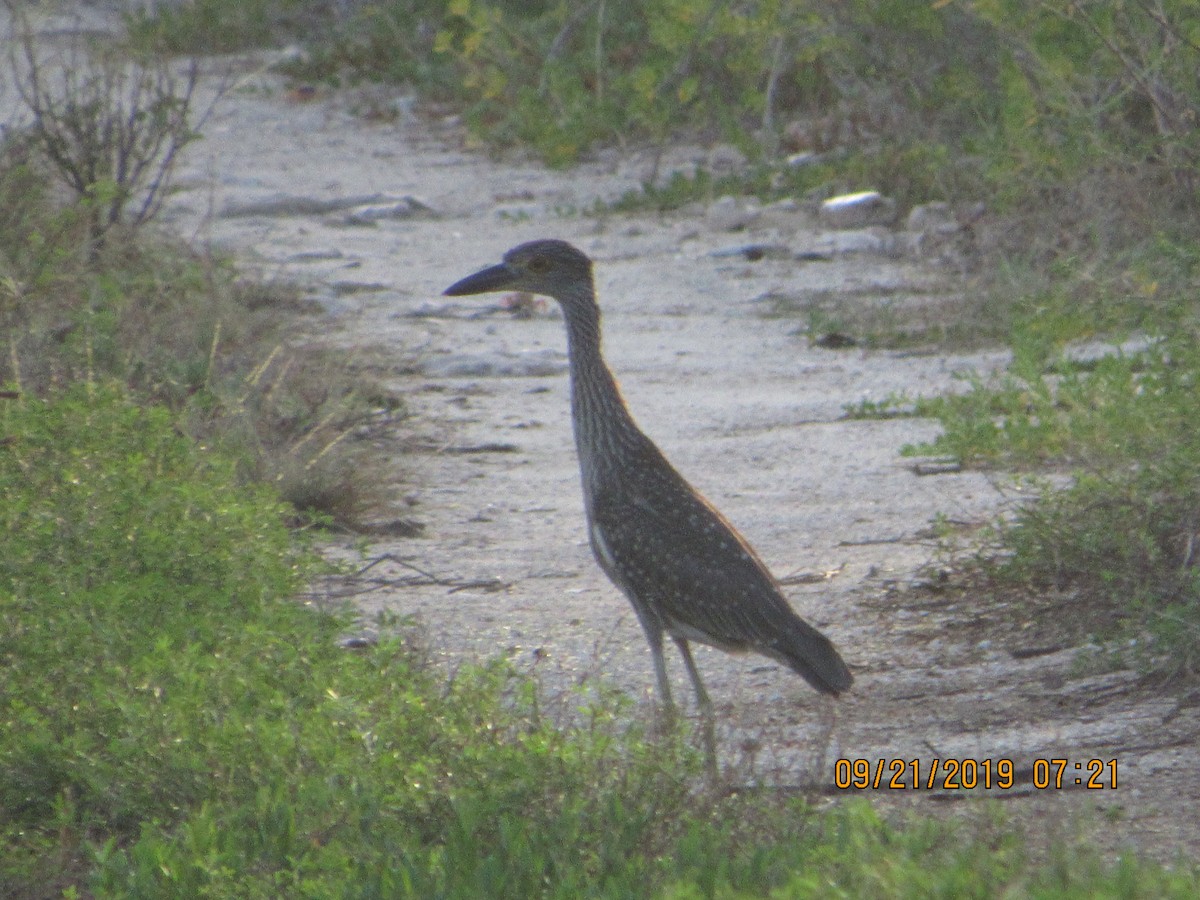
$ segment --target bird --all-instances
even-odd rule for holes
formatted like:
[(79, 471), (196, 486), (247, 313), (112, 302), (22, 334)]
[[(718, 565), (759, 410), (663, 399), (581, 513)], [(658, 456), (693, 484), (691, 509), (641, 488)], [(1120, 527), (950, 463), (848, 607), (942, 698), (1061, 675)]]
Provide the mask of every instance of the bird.
[(661, 702), (668, 711), (674, 708), (664, 655), (664, 638), (670, 637), (678, 649), (693, 686), (700, 713), (711, 723), (714, 708), (690, 650), (691, 641), (734, 653), (753, 652), (785, 664), (822, 694), (837, 695), (850, 689), (854, 677), (829, 639), (794, 613), (767, 567), (733, 525), (691, 486), (636, 423), (602, 354), (601, 315), (596, 299), (591, 258), (570, 243), (552, 238), (522, 243), (505, 253), (501, 262), (459, 280), (444, 291), (448, 297), (512, 290), (551, 297), (562, 309), (567, 333), (572, 424), (580, 468), (589, 544), (599, 566), (630, 601), (649, 644)]

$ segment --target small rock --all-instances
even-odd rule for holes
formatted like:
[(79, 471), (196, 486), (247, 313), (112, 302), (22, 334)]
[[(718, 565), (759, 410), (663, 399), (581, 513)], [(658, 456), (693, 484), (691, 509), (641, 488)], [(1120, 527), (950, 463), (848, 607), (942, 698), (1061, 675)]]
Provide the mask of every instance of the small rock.
[(791, 251), (786, 245), (776, 244), (748, 244), (710, 251), (709, 256), (716, 258), (724, 258), (739, 257), (753, 262), (765, 259), (788, 259), (791, 255)]
[(378, 636), (370, 633), (361, 634), (348, 636), (338, 641), (338, 646), (343, 649), (352, 650), (364, 650), (378, 645)]
[(709, 152), (707, 164), (710, 171), (717, 174), (726, 174), (743, 170), (747, 164), (747, 159), (741, 151), (731, 145), (718, 145)]
[(953, 211), (949, 203), (938, 201), (915, 206), (910, 212), (905, 221), (905, 229), (909, 231), (918, 232), (957, 230), (959, 226)]
[(965, 271), (973, 267), (977, 254), (972, 226), (984, 215), (985, 207), (980, 202), (959, 207), (943, 202), (932, 202), (914, 207), (905, 220), (905, 240), (909, 254), (929, 261), (953, 266)]
[(753, 198), (748, 199), (732, 197), (727, 195), (719, 198), (710, 204), (706, 212), (706, 218), (711, 228), (720, 231), (733, 231), (742, 230), (752, 225), (760, 218), (762, 210), (759, 202)]
[(385, 204), (372, 204), (355, 209), (341, 219), (344, 224), (354, 226), (373, 225), (380, 221), (393, 220), (405, 220), (417, 218), (430, 218), (434, 216), (434, 210), (426, 204), (411, 196), (405, 196), (401, 200)]
[(816, 346), (825, 349), (845, 349), (852, 348), (858, 345), (858, 340), (851, 336), (842, 332), (828, 332), (817, 337), (812, 343)]
[(293, 103), (305, 103), (314, 101), (318, 96), (318, 91), (316, 86), (311, 84), (299, 84), (290, 88), (284, 95), (286, 100)]
[(287, 262), (312, 262), (327, 261), (343, 259), (344, 255), (341, 250), (334, 248), (323, 250), (301, 251), (287, 257)]
[(888, 225), (894, 220), (896, 213), (895, 201), (875, 191), (864, 191), (851, 194), (837, 196), (824, 201), (819, 208), (818, 216), (820, 224), (826, 228), (841, 229), (859, 229), (874, 225)]
[(961, 461), (952, 459), (941, 460), (921, 461), (914, 464), (913, 469), (914, 473), (919, 476), (926, 476), (962, 472), (962, 466)]
[(823, 236), (815, 247), (809, 247), (797, 254), (797, 258), (816, 259), (855, 254), (871, 254), (894, 256), (902, 244), (895, 235), (882, 228), (869, 229), (840, 231)]
[(1009, 649), (1009, 654), (1014, 658), (1019, 660), (1030, 659), (1053, 654), (1065, 649), (1064, 645), (1060, 644), (1050, 644), (1052, 645), (1022, 647)]
[(567, 371), (567, 362), (558, 351), (538, 351), (519, 355), (499, 354), (448, 354), (423, 360), (418, 367), (421, 374), (427, 377), (536, 377), (562, 374)]
[(424, 536), (426, 532), (426, 527), (424, 523), (410, 518), (398, 517), (385, 521), (356, 523), (356, 530), (363, 535), (412, 538)]
[[(302, 45), (293, 43), (273, 51), (264, 49), (263, 53), (273, 66), (286, 62), (295, 62), (303, 60), (307, 53)], [(183, 0), (173, 0), (172, 5), (183, 5)], [(163, 0), (159, 0), (155, 5), (166, 5)]]
[(802, 262), (828, 262), (833, 260), (834, 256), (830, 253), (814, 250), (804, 250), (796, 253), (793, 257), (795, 261)]

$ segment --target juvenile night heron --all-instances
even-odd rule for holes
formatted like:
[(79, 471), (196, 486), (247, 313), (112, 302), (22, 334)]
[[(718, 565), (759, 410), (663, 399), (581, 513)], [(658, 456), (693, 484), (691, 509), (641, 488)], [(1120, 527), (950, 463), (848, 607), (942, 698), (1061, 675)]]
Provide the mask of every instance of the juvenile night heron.
[(729, 522), (689, 485), (633, 421), (601, 352), (600, 312), (595, 301), (591, 259), (575, 247), (560, 240), (539, 240), (520, 245), (504, 255), (503, 262), (458, 281), (443, 293), (454, 296), (497, 291), (520, 291), (552, 297), (563, 309), (567, 329), (573, 424), (580, 466), (590, 545), (601, 568), (630, 600), (649, 642), (661, 700), (669, 710), (673, 703), (663, 655), (663, 635), (670, 636), (679, 649), (695, 690), (701, 712), (711, 721), (712, 705), (690, 651), (691, 640), (732, 652), (752, 651), (782, 662), (820, 692), (836, 695), (851, 687), (852, 676), (831, 642), (793, 612), (767, 568)]

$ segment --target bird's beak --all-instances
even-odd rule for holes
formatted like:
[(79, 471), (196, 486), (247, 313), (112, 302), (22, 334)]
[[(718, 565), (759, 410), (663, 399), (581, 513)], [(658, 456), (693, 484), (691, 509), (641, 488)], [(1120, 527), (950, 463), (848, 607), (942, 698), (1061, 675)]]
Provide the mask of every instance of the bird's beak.
[(485, 269), (458, 281), (444, 291), (444, 295), (452, 296), (469, 295), (508, 289), (517, 280), (517, 273), (505, 264), (499, 264)]

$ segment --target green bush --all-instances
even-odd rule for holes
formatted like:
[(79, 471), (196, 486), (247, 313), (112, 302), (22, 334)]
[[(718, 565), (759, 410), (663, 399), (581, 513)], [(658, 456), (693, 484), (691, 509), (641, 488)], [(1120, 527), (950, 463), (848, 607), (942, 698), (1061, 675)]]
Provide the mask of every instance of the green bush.
[[(610, 808), (578, 805), (616, 750), (599, 719), (594, 741), (572, 743), (538, 717), (530, 694), (509, 694), (511, 682), (502, 669), (462, 673), (444, 690), (394, 639), (359, 657), (337, 647), (338, 618), (319, 616), (287, 599), (312, 569), (283, 525), (285, 508), (263, 488), (238, 487), (229, 461), (179, 435), (165, 409), (137, 407), (109, 388), (81, 386), (52, 401), (9, 402), (0, 412), (0, 484), (5, 552), (0, 562), (0, 831), (4, 835), (0, 885), (68, 884), (90, 869), (113, 892), (194, 894), (217, 885), (257, 884), (264, 897), (285, 884), (345, 878), (356, 867), (374, 868), (384, 881), (397, 852), (432, 879), (450, 823), (460, 830), (461, 852), (504, 841), (537, 822), (536, 853), (557, 855), (556, 817), (627, 814), (638, 802), (661, 803), (684, 788), (684, 776), (648, 756), (631, 760), (609, 784), (632, 778), (627, 799)], [(635, 850), (607, 835), (594, 854)], [(248, 872), (268, 872), (259, 885)]]
[(1135, 169), (1143, 191), (1107, 198), (1108, 204), (1136, 205), (1151, 182), (1161, 202), (1191, 208), (1200, 149), (1200, 55), (1187, 0), (1157, 4), (1091, 2), (1056, 6), (1028, 0), (919, 4), (882, 0), (855, 0), (819, 8), (799, 0), (749, 4), (696, 0), (510, 3), (499, 0), (393, 0), (357, 5), (337, 14), (316, 0), (195, 0), (181, 6), (163, 5), (130, 21), (135, 39), (179, 52), (234, 48), (299, 39), (306, 41), (308, 61), (288, 68), (299, 77), (383, 79), (410, 83), (427, 97), (463, 106), (474, 135), (492, 147), (523, 143), (557, 164), (571, 162), (596, 144), (662, 139), (680, 132), (732, 140), (758, 156), (797, 141), (821, 152), (846, 150), (868, 183), (908, 202), (987, 196), (997, 208), (1071, 207), (1071, 187), (1081, 180), (1119, 181)]
[(275, 483), (302, 514), (329, 517), (349, 526), (389, 501), (370, 463), (362, 460), (361, 444), (345, 438), (354, 430), (404, 415), (399, 397), (352, 373), (345, 360), (315, 348), (290, 349), (286, 336), (301, 314), (309, 310), (295, 285), (268, 282), (237, 272), (231, 261), (192, 252), (176, 241), (144, 232), (121, 232), (121, 239), (97, 248), (90, 242), (87, 215), (76, 206), (58, 206), (36, 164), (11, 157), (0, 159), (0, 331), (6, 344), (0, 357), (0, 382), (8, 381), (30, 396), (41, 396), (61, 385), (91, 380), (117, 379), (148, 402), (163, 404), (176, 413), (178, 426), (200, 441), (219, 444), (238, 458), (241, 477)]
[(50, 400), (7, 401), (0, 408), (0, 523), (5, 540), (0, 560), (0, 894), (19, 900), (65, 896), (364, 897), (799, 896), (1018, 894), (1093, 895), (1117, 881), (1125, 895), (1194, 896), (1199, 875), (1187, 864), (1172, 872), (1130, 859), (1108, 864), (1086, 850), (1072, 849), (1069, 866), (1036, 864), (1013, 829), (985, 816), (949, 823), (886, 824), (861, 801), (818, 816), (801, 800), (752, 791), (711, 792), (699, 787), (700, 759), (675, 734), (647, 743), (625, 725), (621, 705), (588, 692), (574, 697), (576, 726), (560, 726), (543, 714), (540, 690), (502, 664), (460, 669), (448, 680), (393, 636), (362, 652), (344, 651), (336, 640), (347, 621), (287, 599), (313, 569), (282, 524), (284, 509), (265, 489), (238, 486), (231, 461), (180, 436), (166, 410), (135, 406), (116, 389), (84, 383)]
[(331, 3), (325, 0), (187, 0), (182, 3), (161, 3), (135, 10), (126, 17), (132, 38), (141, 46), (176, 54), (231, 53), (275, 44), (326, 29), (335, 18)]
[[(976, 119), (993, 96), (984, 89), (991, 65), (984, 29), (952, 5), (937, 13), (926, 5), (857, 2), (821, 12), (799, 2), (735, 5), (701, 0), (664, 0), (654, 3), (608, 2), (576, 7), (556, 3), (517, 11), (481, 0), (451, 2), (433, 49), (456, 60), (473, 131), (490, 144), (519, 143), (534, 147), (552, 162), (570, 162), (595, 144), (660, 139), (682, 131), (732, 140), (756, 155), (778, 142), (781, 131), (798, 119), (809, 123), (815, 149), (827, 150), (838, 144), (871, 144), (881, 132), (902, 144), (929, 131), (921, 118), (938, 115), (948, 127)], [(923, 63), (932, 50), (946, 61), (934, 71)]]
[(917, 401), (916, 412), (940, 418), (945, 430), (933, 443), (905, 449), (909, 452), (949, 455), (967, 462), (1071, 470), (1074, 483), (1064, 490), (1042, 488), (1038, 502), (1020, 508), (1011, 521), (998, 526), (1002, 551), (996, 573), (1037, 587), (1080, 592), (1096, 611), (1098, 626), (1110, 636), (1113, 612), (1119, 612), (1128, 629), (1150, 634), (1148, 662), (1166, 674), (1196, 672), (1200, 665), (1196, 649), (1200, 626), (1200, 562), (1195, 545), (1200, 522), (1200, 448), (1194, 439), (1195, 396), (1200, 383), (1200, 351), (1191, 332), (1181, 331), (1142, 352), (1101, 357), (1088, 363), (1072, 362), (1048, 351), (1041, 335), (1020, 338), (1012, 367), (997, 385), (975, 378), (970, 390), (960, 395)]
[[(304, 40), (306, 56), (284, 67), (297, 78), (379, 79), (408, 83), (427, 100), (460, 108), (475, 140), (488, 147), (527, 146), (555, 165), (571, 163), (597, 145), (657, 142), (680, 136), (732, 141), (764, 170), (745, 179), (741, 187), (761, 194), (872, 188), (888, 192), (903, 206), (934, 200), (987, 200), (988, 208), (1013, 220), (994, 240), (999, 249), (1043, 265), (1049, 260), (1100, 256), (1141, 244), (1155, 231), (1194, 233), (1200, 140), (1200, 56), (1188, 0), (1146, 4), (1094, 2), (1059, 5), (1023, 0), (997, 0), (968, 4), (857, 0), (818, 7), (800, 0), (746, 4), (698, 0), (509, 3), (501, 0), (392, 0), (356, 5), (335, 16), (315, 0), (290, 2), (199, 0), (138, 18), (134, 32), (179, 50), (198, 46), (196, 31), (254, 43)], [(821, 164), (796, 170), (781, 165), (781, 157), (795, 150), (815, 151)], [(320, 28), (296, 26), (324, 15)]]
[(196, 714), (192, 669), (219, 661), (231, 638), (262, 620), (265, 609), (296, 589), (304, 570), (283, 523), (284, 507), (263, 489), (234, 487), (230, 462), (179, 435), (167, 410), (135, 406), (110, 388), (80, 386), (54, 401), (8, 401), (0, 409), (0, 487), (5, 548), (0, 564), (0, 723), (0, 800), (6, 832), (42, 834), (48, 818), (69, 814), (71, 827), (124, 831), (142, 818), (165, 818), (210, 789), (211, 767), (180, 740), (180, 722)]
[(1010, 146), (1021, 148), (1051, 175), (1073, 174), (1080, 167), (1118, 158), (1132, 159), (1158, 156), (1172, 177), (1195, 186), (1195, 165), (1200, 157), (1200, 87), (1196, 75), (1200, 54), (1192, 6), (1187, 0), (1167, 0), (1152, 7), (1138, 3), (1087, 2), (1059, 5), (1019, 0), (991, 0), (974, 5), (978, 14), (999, 29), (1012, 44), (1004, 75), (1006, 103), (1005, 124), (1011, 128)]

